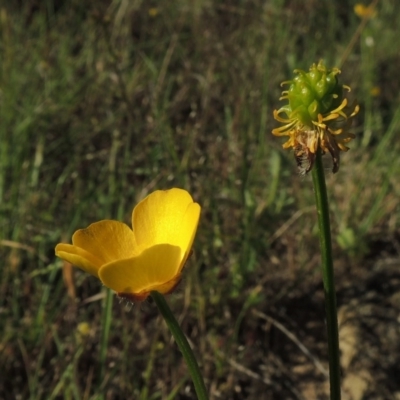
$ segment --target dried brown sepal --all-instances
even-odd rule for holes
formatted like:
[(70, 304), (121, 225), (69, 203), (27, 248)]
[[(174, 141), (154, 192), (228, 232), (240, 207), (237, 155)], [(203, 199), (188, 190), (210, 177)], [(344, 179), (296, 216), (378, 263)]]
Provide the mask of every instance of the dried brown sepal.
[(299, 173), (301, 176), (305, 176), (312, 168), (314, 164), (315, 160), (315, 153), (312, 153), (308, 148), (303, 146), (299, 144), (294, 149), (294, 154), (296, 161)]

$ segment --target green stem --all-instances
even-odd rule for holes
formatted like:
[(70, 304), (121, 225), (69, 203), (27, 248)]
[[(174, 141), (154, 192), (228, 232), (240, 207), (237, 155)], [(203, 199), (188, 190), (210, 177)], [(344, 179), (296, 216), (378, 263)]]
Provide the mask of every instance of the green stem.
[(152, 291), (151, 295), (169, 328), (179, 348), (182, 353), (190, 372), (194, 385), (198, 400), (208, 400), (208, 396), (200, 370), (195, 357), (186, 338), (165, 299), (163, 295), (156, 291)]
[(340, 377), (339, 346), (338, 327), (336, 301), (332, 252), (331, 243), (331, 237), (329, 213), (328, 200), (326, 188), (325, 179), (320, 150), (317, 150), (316, 159), (312, 173), (318, 217), (322, 265), (323, 282), (325, 297), (325, 304), (327, 324), (328, 347), (329, 357), (330, 385), (330, 396), (331, 400), (340, 400), (341, 396), (340, 387)]
[[(100, 379), (99, 383), (101, 388), (104, 384), (105, 373), (106, 367), (106, 363), (108, 344), (109, 335), (111, 323), (112, 315), (113, 293), (109, 288), (105, 288), (106, 292), (106, 297), (103, 304), (102, 321), (101, 343), (100, 348)], [(104, 397), (100, 394), (100, 398)]]

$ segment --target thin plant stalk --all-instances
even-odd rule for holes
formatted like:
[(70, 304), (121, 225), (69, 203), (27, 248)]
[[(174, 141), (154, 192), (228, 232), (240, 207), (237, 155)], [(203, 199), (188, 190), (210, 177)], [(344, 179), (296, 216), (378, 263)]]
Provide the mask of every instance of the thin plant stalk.
[(325, 305), (327, 325), (329, 364), (330, 386), (330, 400), (341, 400), (340, 379), (339, 342), (336, 297), (331, 241), (330, 223), (328, 201), (324, 172), (322, 162), (320, 149), (318, 149), (316, 156), (315, 164), (312, 170), (312, 175), (317, 209), (320, 241), (322, 265), (322, 272), (325, 297)]
[(112, 317), (112, 313), (113, 293), (109, 288), (105, 288), (106, 292), (106, 296), (104, 300), (102, 314), (102, 330), (101, 334), (100, 355), (100, 387), (102, 387), (104, 383), (105, 374), (106, 368), (106, 362), (108, 345), (109, 335)]
[(165, 299), (163, 295), (156, 291), (152, 291), (151, 296), (155, 302), (174, 338), (185, 360), (192, 378), (198, 400), (208, 400), (208, 396), (201, 372), (195, 357), (186, 338)]

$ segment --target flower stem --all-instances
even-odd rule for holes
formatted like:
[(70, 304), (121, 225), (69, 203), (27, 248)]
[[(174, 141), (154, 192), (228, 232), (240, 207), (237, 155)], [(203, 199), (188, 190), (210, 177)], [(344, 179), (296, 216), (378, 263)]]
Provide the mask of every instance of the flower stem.
[[(103, 302), (102, 319), (102, 330), (101, 334), (100, 355), (100, 387), (103, 387), (104, 383), (105, 374), (106, 368), (106, 363), (108, 344), (109, 335), (112, 317), (113, 292), (109, 289), (105, 287), (106, 293), (106, 297)], [(100, 395), (101, 399), (105, 396)]]
[(341, 396), (340, 387), (340, 377), (339, 346), (338, 328), (335, 286), (331, 242), (331, 237), (329, 213), (328, 200), (320, 149), (318, 149), (315, 164), (312, 173), (318, 217), (322, 265), (323, 282), (325, 297), (325, 304), (327, 324), (328, 347), (329, 357), (330, 385), (330, 400), (340, 400)]
[(156, 291), (152, 291), (151, 295), (169, 328), (178, 346), (184, 357), (190, 372), (194, 385), (198, 400), (208, 400), (207, 392), (204, 383), (202, 375), (194, 355), (186, 338), (168, 305), (163, 295)]

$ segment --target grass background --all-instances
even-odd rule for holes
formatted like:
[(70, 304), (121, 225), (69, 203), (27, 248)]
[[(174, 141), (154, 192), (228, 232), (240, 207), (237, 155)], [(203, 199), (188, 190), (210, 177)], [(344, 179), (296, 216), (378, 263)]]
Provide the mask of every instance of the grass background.
[[(73, 231), (106, 217), (129, 223), (133, 206), (154, 189), (185, 187), (202, 206), (202, 217), (193, 253), (178, 291), (167, 298), (198, 355), (211, 399), (289, 399), (324, 398), (326, 378), (316, 359), (326, 368), (327, 356), (316, 219), (311, 179), (299, 177), (292, 153), (281, 149), (282, 140), (269, 133), (276, 125), (271, 112), (280, 106), (280, 82), (290, 78), (295, 67), (306, 69), (319, 59), (342, 69), (341, 81), (349, 86), (362, 107), (353, 127), (357, 135), (336, 176), (331, 174), (329, 157), (325, 157), (330, 198), (339, 307), (374, 293), (370, 304), (381, 304), (388, 316), (396, 303), (387, 303), (388, 296), (396, 293), (400, 265), (399, 194), (399, 48), (400, 3), (392, 0), (379, 0), (376, 15), (365, 24), (353, 12), (354, 0), (191, 1), (155, 2), (127, 1), (29, 1), (23, 2), (3, 1), (0, 9), (0, 399), (192, 399), (196, 398), (184, 363), (153, 303), (131, 305), (114, 300), (104, 379), (100, 380), (100, 342), (105, 291), (98, 281), (55, 258), (54, 247), (59, 241), (69, 242)], [(374, 377), (361, 398), (392, 399), (400, 392), (398, 360), (399, 343), (385, 347), (380, 336), (386, 336), (389, 322), (380, 319), (381, 332), (374, 332), (370, 362), (359, 362)], [(299, 342), (309, 350), (311, 358), (299, 350)], [(316, 395), (306, 394), (312, 384)], [(371, 289), (371, 282), (381, 285)]]

